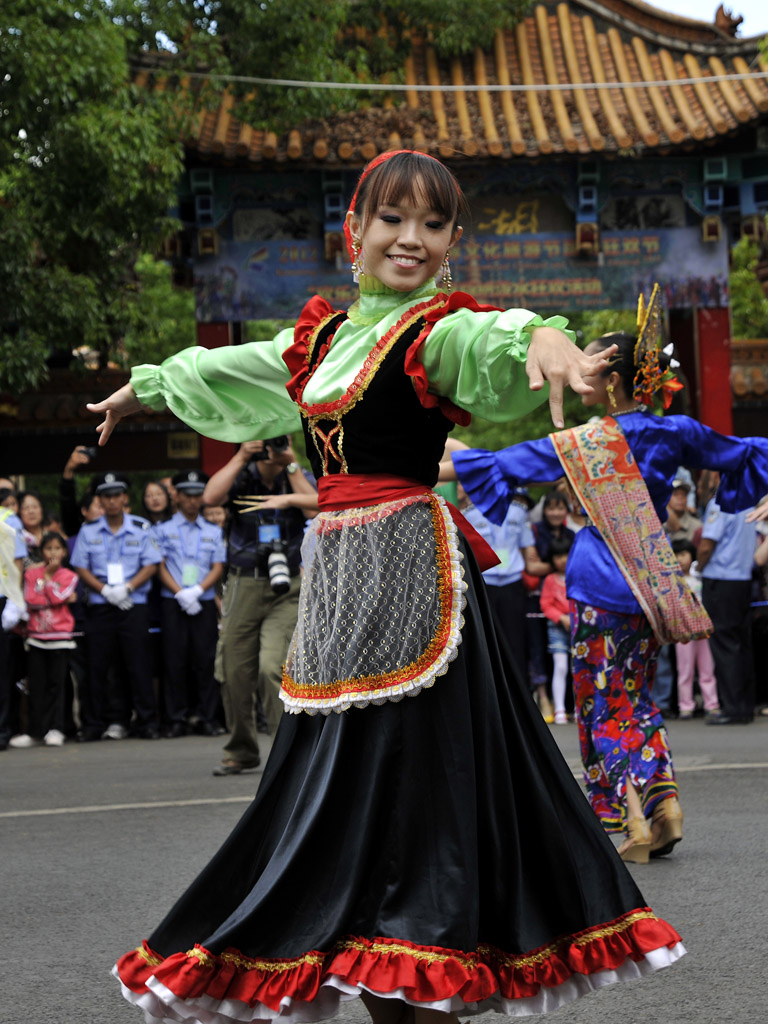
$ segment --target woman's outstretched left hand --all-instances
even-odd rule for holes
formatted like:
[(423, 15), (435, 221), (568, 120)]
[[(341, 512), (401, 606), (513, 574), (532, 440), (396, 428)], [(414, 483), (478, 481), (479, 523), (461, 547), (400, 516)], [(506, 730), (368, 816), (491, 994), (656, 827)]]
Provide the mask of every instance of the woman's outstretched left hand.
[(609, 359), (617, 350), (617, 346), (613, 345), (597, 354), (588, 356), (561, 331), (553, 327), (541, 326), (532, 330), (526, 365), (530, 390), (541, 390), (546, 379), (550, 386), (549, 401), (550, 412), (554, 426), (561, 429), (564, 425), (563, 410), (563, 390), (566, 385), (579, 394), (589, 394), (593, 389), (587, 378), (596, 376), (607, 368)]
[(131, 385), (127, 384), (99, 403), (89, 403), (85, 406), (89, 411), (97, 414), (104, 413), (106, 418), (95, 428), (100, 436), (98, 442), (99, 446), (104, 446), (120, 419), (139, 411), (142, 407)]

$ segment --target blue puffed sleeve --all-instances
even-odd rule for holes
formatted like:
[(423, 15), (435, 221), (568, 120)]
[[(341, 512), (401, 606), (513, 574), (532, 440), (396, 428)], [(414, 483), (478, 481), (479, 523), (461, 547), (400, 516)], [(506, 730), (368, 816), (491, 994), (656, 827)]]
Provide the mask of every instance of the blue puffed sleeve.
[(459, 480), (473, 503), (491, 522), (501, 526), (504, 521), (514, 488), (528, 481), (543, 482), (558, 480), (564, 474), (550, 437), (533, 441), (523, 442), (496, 452), (473, 449), (454, 452), (452, 457)]

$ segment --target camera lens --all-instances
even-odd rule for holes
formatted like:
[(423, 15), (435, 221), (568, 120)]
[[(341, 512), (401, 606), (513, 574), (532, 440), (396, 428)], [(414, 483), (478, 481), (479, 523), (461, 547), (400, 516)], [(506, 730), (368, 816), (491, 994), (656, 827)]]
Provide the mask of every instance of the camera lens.
[(287, 593), (290, 588), (290, 573), (285, 553), (281, 551), (274, 551), (268, 555), (268, 575), (271, 588), (275, 594), (280, 595)]

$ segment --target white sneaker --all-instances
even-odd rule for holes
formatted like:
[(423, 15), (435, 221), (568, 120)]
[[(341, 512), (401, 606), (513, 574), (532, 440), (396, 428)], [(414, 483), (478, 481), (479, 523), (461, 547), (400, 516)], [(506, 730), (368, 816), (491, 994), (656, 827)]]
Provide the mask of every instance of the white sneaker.
[(44, 744), (48, 746), (62, 746), (65, 741), (65, 737), (63, 733), (56, 729), (51, 729), (44, 735)]
[(112, 723), (107, 728), (102, 735), (102, 739), (122, 740), (126, 738), (128, 734), (127, 728), (118, 723)]
[(19, 734), (10, 738), (8, 745), (12, 748), (19, 749), (29, 748), (38, 745), (39, 741), (34, 740), (29, 734)]
[(568, 719), (567, 715), (565, 711), (556, 711), (554, 718), (554, 724), (559, 725), (564, 725), (568, 724)]

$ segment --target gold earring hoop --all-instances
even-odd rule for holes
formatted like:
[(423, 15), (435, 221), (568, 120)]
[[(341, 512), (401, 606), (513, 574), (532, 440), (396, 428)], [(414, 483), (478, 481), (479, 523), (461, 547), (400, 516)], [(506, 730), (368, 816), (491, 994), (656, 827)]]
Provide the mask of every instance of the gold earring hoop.
[(617, 404), (616, 399), (614, 393), (614, 385), (611, 383), (607, 383), (606, 390), (608, 394), (609, 402), (611, 408), (616, 410)]
[(358, 239), (354, 239), (352, 245), (353, 250), (352, 273), (354, 282), (358, 284), (360, 276), (364, 273), (364, 263), (361, 243)]
[(441, 284), (446, 292), (450, 292), (452, 288), (452, 275), (450, 265), (450, 248), (446, 253), (442, 265), (442, 269)]

